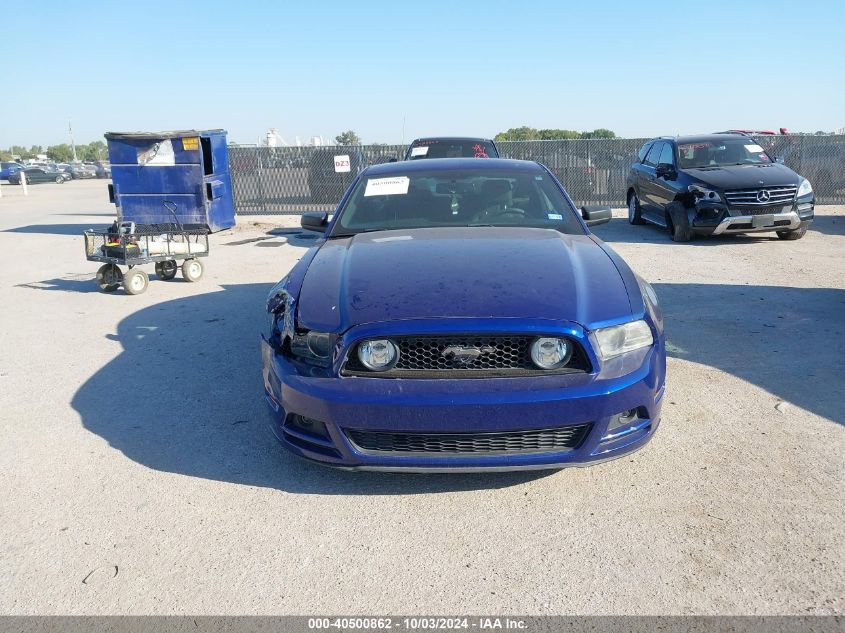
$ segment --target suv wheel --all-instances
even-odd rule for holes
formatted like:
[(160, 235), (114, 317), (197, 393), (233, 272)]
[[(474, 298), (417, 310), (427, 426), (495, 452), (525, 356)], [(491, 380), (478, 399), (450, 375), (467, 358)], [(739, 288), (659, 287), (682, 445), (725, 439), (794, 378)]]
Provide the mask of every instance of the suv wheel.
[(641, 209), (636, 192), (632, 191), (628, 200), (628, 220), (631, 225), (641, 225), (645, 223), (641, 216)]
[(679, 202), (671, 202), (666, 209), (666, 213), (667, 227), (671, 235), (672, 240), (676, 242), (686, 242), (691, 241), (693, 235), (689, 224), (685, 207)]
[(780, 239), (789, 241), (801, 239), (807, 231), (807, 226), (796, 229), (787, 231), (778, 231), (776, 236)]

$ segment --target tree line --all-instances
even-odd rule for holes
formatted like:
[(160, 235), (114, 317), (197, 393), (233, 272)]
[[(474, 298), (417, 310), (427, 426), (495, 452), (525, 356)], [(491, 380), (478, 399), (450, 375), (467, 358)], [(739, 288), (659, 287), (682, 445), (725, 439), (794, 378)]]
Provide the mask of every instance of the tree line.
[(604, 128), (598, 128), (592, 131), (588, 131), (580, 132), (572, 130), (562, 129), (540, 129), (524, 126), (523, 127), (511, 128), (504, 132), (497, 133), (493, 140), (497, 141), (522, 141), (545, 140), (565, 140), (588, 139), (611, 139), (616, 138), (616, 134), (611, 130)]
[[(5, 150), (0, 150), (0, 160), (4, 161), (36, 159), (38, 155), (45, 155), (51, 160), (57, 162), (69, 162), (73, 160), (73, 151), (70, 145), (66, 144), (50, 145), (46, 149), (39, 145), (33, 145), (29, 148), (22, 146), (12, 146)], [(105, 142), (97, 140), (87, 144), (76, 144), (76, 154), (78, 160), (85, 161), (106, 160), (109, 156)]]

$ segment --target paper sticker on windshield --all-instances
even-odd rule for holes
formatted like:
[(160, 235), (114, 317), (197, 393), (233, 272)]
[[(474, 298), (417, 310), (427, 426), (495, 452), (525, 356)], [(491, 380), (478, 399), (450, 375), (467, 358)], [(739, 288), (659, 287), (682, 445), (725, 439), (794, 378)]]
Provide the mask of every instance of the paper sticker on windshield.
[(550, 214), (547, 214), (548, 219), (553, 220), (562, 220), (563, 218), (562, 214), (552, 213), (548, 213)]
[(745, 145), (745, 149), (750, 153), (760, 153), (764, 151), (762, 147), (760, 145), (754, 144), (748, 144), (750, 145)]
[(137, 155), (138, 164), (142, 166), (170, 166), (175, 165), (175, 158), (174, 149), (171, 140), (167, 139), (156, 143), (146, 148), (138, 150)]
[(365, 191), (363, 196), (396, 195), (402, 195), (407, 194), (409, 185), (409, 178), (402, 176), (398, 177), (368, 179)]
[(411, 148), (411, 157), (423, 156), (427, 155), (429, 148), (428, 146), (419, 146)]

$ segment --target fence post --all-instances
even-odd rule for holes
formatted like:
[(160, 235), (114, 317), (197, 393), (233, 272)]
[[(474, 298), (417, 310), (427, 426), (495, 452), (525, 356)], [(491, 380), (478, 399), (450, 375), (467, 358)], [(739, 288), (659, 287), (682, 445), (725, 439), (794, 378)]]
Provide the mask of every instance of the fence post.
[(23, 190), (23, 192), (24, 196), (28, 196), (28, 191), (26, 177), (25, 172), (24, 170), (20, 170), (21, 179), (21, 183)]

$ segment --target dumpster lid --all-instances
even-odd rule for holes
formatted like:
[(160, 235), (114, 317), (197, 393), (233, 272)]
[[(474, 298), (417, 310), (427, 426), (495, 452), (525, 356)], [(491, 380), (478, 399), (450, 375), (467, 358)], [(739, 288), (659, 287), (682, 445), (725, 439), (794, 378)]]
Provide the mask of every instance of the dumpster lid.
[(219, 133), (225, 133), (224, 129), (213, 129), (211, 130), (186, 130), (172, 131), (150, 132), (108, 132), (104, 135), (106, 139), (110, 140), (115, 139), (124, 139), (128, 140), (135, 139), (148, 139), (152, 140), (161, 139), (172, 138), (195, 137), (203, 135)]

